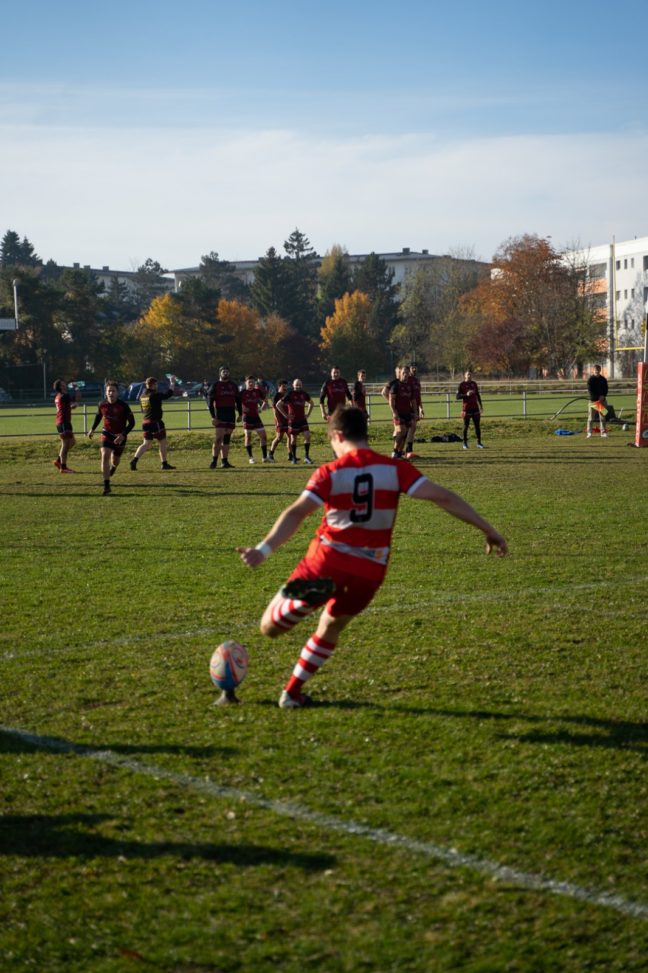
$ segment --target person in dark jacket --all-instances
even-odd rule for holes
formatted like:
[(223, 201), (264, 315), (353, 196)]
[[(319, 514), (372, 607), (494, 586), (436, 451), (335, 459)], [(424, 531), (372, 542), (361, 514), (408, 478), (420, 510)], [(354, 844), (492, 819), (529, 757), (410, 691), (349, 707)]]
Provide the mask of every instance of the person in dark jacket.
[(592, 432), (592, 426), (595, 422), (599, 424), (601, 437), (606, 438), (607, 436), (605, 421), (605, 413), (607, 409), (608, 382), (602, 374), (602, 370), (600, 365), (595, 365), (593, 374), (590, 375), (587, 382), (589, 399), (587, 429), (587, 438), (591, 438)]

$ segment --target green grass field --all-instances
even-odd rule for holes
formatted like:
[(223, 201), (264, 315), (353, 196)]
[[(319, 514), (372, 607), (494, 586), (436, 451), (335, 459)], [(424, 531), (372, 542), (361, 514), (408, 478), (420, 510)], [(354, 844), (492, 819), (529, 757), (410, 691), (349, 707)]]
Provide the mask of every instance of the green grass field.
[[(568, 392), (546, 391), (530, 392), (524, 396), (518, 392), (482, 393), (486, 418), (526, 418), (547, 419), (560, 412), (561, 422), (568, 421), (583, 422), (587, 412), (586, 390), (577, 398), (573, 390)], [(0, 407), (0, 443), (4, 437), (50, 436), (54, 428), (54, 408), (52, 404), (16, 405)], [(178, 399), (165, 403), (164, 412), (167, 428), (171, 431), (211, 431), (210, 417), (202, 399)], [(424, 401), (426, 418), (447, 424), (449, 419), (455, 427), (461, 425), (461, 402), (457, 402), (453, 391), (425, 394)], [(634, 422), (636, 403), (635, 392), (612, 392), (610, 399), (619, 415), (629, 417), (629, 421)], [(73, 414), (74, 428), (81, 434), (91, 427), (96, 411), (96, 402), (81, 402)], [(374, 422), (390, 424), (391, 420), (390, 408), (380, 395), (374, 394), (369, 397)], [(315, 404), (311, 425), (323, 426), (317, 405), (318, 393), (313, 388), (312, 392)], [(135, 402), (130, 404), (138, 420), (140, 413), (139, 404)], [(266, 425), (272, 425), (270, 413), (265, 413)]]
[[(640, 973), (648, 955), (646, 636), (648, 450), (627, 448), (633, 434), (614, 428), (607, 440), (554, 436), (546, 423), (496, 421), (484, 416), (485, 451), (425, 442), (417, 465), (433, 479), (461, 493), (506, 534), (512, 551), (508, 559), (486, 558), (480, 534), (426, 504), (402, 500), (389, 577), (371, 608), (347, 629), (333, 657), (311, 684), (316, 706), (302, 712), (278, 710), (277, 697), (312, 626), (307, 623), (277, 641), (263, 640), (256, 627), (264, 606), (304, 550), (316, 519), (256, 572), (244, 569), (233, 548), (258, 542), (274, 518), (305, 484), (309, 470), (286, 465), (249, 467), (238, 442), (232, 471), (210, 471), (207, 434), (172, 434), (170, 458), (178, 470), (163, 474), (152, 452), (135, 473), (119, 468), (111, 497), (102, 498), (97, 446), (82, 442), (69, 459), (78, 474), (63, 477), (52, 468), (56, 439), (0, 442), (0, 485), (3, 528), (0, 753), (0, 969), (10, 971), (213, 973), (327, 971)], [(207, 668), (213, 647), (230, 636), (249, 646), (251, 662), (239, 707), (216, 707)], [(318, 430), (312, 456), (323, 462), (331, 455)]]

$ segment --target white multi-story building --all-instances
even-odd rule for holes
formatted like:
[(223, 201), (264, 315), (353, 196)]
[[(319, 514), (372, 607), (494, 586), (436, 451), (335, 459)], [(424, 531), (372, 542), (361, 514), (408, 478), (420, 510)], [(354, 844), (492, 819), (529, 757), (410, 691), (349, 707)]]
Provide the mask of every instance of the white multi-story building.
[(644, 345), (644, 326), (648, 304), (648, 236), (631, 240), (600, 245), (566, 254), (566, 259), (586, 264), (592, 286), (599, 298), (601, 310), (605, 311), (607, 323), (608, 351), (607, 372), (610, 377), (622, 377), (624, 373), (634, 372), (634, 363), (640, 360)]
[[(413, 251), (408, 247), (404, 247), (401, 251), (377, 254), (394, 273), (393, 283), (397, 285), (402, 285), (408, 275), (422, 265), (429, 264), (442, 258), (437, 255), (430, 254), (426, 248), (421, 251)], [(235, 274), (246, 284), (250, 286), (253, 282), (258, 260), (244, 260), (242, 261), (231, 261)], [(179, 291), (183, 280), (200, 274), (201, 267), (189, 267), (172, 271), (175, 282), (175, 289)], [(348, 254), (347, 258), (351, 269), (362, 263), (370, 254)], [(461, 258), (464, 263), (473, 263), (485, 269), (488, 265), (480, 261), (469, 261)], [(317, 258), (319, 264), (322, 258)]]

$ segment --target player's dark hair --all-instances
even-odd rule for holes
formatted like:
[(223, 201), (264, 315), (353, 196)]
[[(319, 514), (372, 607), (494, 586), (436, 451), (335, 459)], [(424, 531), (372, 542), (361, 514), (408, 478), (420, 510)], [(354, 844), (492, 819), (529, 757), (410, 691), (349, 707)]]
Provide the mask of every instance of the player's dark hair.
[(157, 384), (157, 378), (150, 376), (152, 377), (148, 377), (145, 381), (145, 387), (149, 387), (154, 384)]
[(280, 379), (277, 384), (278, 386), (283, 385), (289, 385), (289, 381), (286, 379)]
[(253, 375), (248, 375), (245, 377), (245, 381), (253, 380), (253, 381), (255, 380), (255, 376)]
[(118, 388), (118, 384), (116, 380), (110, 379), (106, 379), (104, 383), (104, 385), (106, 388), (110, 386)]
[(61, 379), (57, 379), (53, 384), (53, 389), (57, 392), (63, 391), (66, 387), (66, 383)]
[(342, 434), (344, 438), (352, 442), (359, 442), (368, 439), (368, 432), (367, 419), (363, 411), (353, 406), (337, 406), (329, 420), (329, 428)]

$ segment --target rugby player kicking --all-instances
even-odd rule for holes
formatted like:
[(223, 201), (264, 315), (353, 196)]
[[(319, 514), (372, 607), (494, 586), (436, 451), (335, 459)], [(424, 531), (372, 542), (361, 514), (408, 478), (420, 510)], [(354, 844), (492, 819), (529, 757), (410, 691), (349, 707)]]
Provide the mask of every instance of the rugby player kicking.
[(384, 456), (369, 448), (366, 416), (357, 407), (338, 408), (329, 420), (328, 432), (336, 459), (320, 467), (311, 477), (299, 498), (283, 511), (265, 538), (255, 547), (237, 547), (243, 563), (255, 569), (293, 536), (305, 518), (323, 506), (325, 516), (305, 556), (264, 611), (260, 625), (261, 633), (273, 638), (287, 631), (318, 608), (323, 607), (316, 630), (304, 645), (299, 659), (278, 701), (281, 708), (301, 708), (313, 702), (301, 689), (333, 653), (342, 630), (369, 605), (386, 575), (390, 545), (400, 494), (432, 502), (451, 515), (481, 530), (486, 537), (486, 553), (494, 549), (500, 557), (508, 554), (505, 538), (458, 495), (432, 482), (406, 460)]

